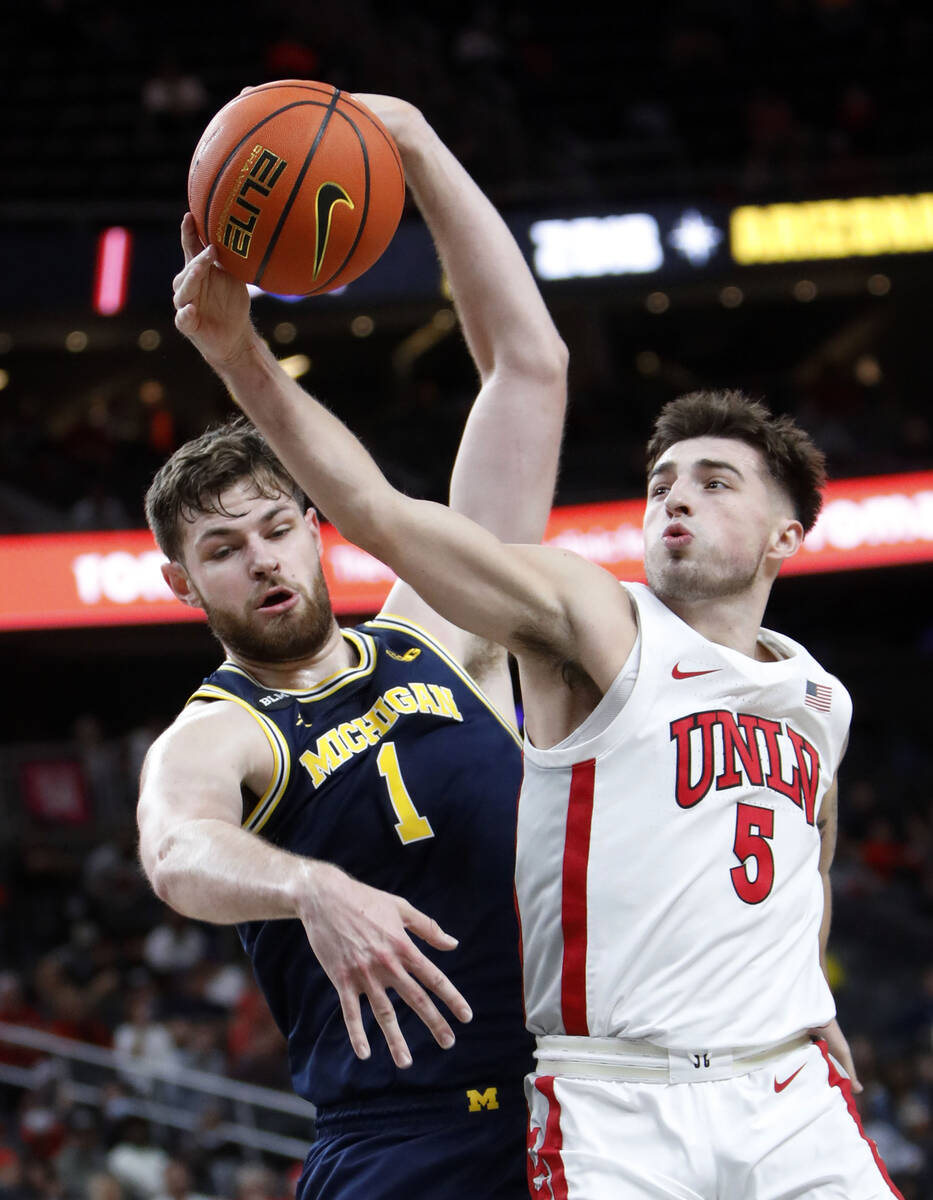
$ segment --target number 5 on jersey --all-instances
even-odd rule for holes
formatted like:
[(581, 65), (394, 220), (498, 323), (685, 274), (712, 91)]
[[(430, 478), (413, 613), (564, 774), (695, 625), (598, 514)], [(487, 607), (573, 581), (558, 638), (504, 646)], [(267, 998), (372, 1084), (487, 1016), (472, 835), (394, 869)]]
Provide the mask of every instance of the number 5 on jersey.
[(403, 845), (433, 837), (434, 832), (428, 819), (418, 813), (403, 781), (395, 745), (392, 741), (386, 741), (380, 748), (376, 761), (380, 776), (386, 781), (390, 801), (398, 820), (394, 827)]
[[(774, 814), (772, 810), (740, 801), (736, 808), (736, 829), (733, 850), (742, 865), (733, 868), (730, 872), (734, 888), (740, 899), (749, 904), (761, 903), (770, 893), (774, 879), (774, 857), (769, 843), (774, 834)], [(754, 871), (749, 872), (749, 863), (754, 860)]]

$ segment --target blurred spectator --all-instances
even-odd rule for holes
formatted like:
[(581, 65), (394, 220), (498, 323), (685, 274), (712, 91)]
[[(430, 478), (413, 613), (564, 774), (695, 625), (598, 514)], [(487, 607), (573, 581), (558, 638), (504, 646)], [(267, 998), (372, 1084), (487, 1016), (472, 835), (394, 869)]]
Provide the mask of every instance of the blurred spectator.
[(252, 981), (238, 1002), (230, 1024), (227, 1042), (231, 1075), (238, 1080), (282, 1089), (289, 1086), (286, 1045), (282, 1034), (272, 1017), (268, 1007), (257, 986)]
[[(45, 1029), (54, 1035), (106, 1047), (112, 1043), (112, 1030), (97, 1014), (98, 995), (96, 982), (85, 985), (71, 977), (58, 954), (50, 952), (37, 964), (34, 975), (36, 993), (46, 1020)], [(109, 986), (109, 977), (103, 981)]]
[(25, 1194), (23, 1187), (22, 1165), (18, 1152), (0, 1136), (0, 1200), (24, 1200)]
[(317, 51), (310, 45), (299, 30), (286, 23), (269, 41), (263, 50), (263, 63), (268, 80), (289, 79), (314, 80), (320, 78), (318, 72), (320, 57)]
[(889, 883), (899, 878), (919, 871), (921, 862), (916, 848), (897, 833), (893, 822), (886, 816), (879, 814), (872, 819), (861, 847), (861, 857), (864, 864), (884, 883)]
[(95, 816), (102, 827), (119, 829), (132, 821), (135, 799), (128, 786), (122, 748), (119, 741), (108, 736), (99, 717), (88, 711), (76, 716), (72, 724), (72, 735), (83, 769)]
[(191, 116), (198, 117), (205, 113), (209, 102), (209, 96), (205, 84), (197, 73), (181, 65), (173, 55), (166, 55), (157, 64), (154, 70), (143, 83), (141, 91), (141, 101), (144, 112), (152, 117), (157, 129), (171, 130), (178, 124), (185, 125)]
[(903, 1187), (913, 1178), (919, 1177), (924, 1169), (924, 1155), (920, 1147), (905, 1136), (889, 1118), (879, 1116), (862, 1118), (865, 1135), (873, 1141), (893, 1180), (899, 1187)]
[[(156, 1014), (156, 995), (152, 986), (138, 983), (126, 997), (125, 1018), (114, 1031), (113, 1048), (127, 1058), (139, 1060), (140, 1064), (170, 1068), (174, 1065), (181, 1065), (181, 1056), (170, 1029)], [(137, 1091), (148, 1095), (159, 1090), (159, 1081), (146, 1073), (126, 1069), (121, 1076)]]
[[(0, 1022), (26, 1027), (32, 1029), (40, 1029), (43, 1024), (41, 1013), (27, 1000), (21, 976), (13, 970), (0, 971)], [(23, 1046), (0, 1042), (0, 1063), (21, 1067), (31, 1067), (41, 1056), (40, 1052)]]
[(102, 479), (98, 478), (91, 483), (85, 493), (72, 506), (69, 513), (71, 527), (76, 530), (92, 531), (97, 530), (115, 530), (129, 528), (132, 523), (127, 510), (121, 499), (107, 487)]
[(245, 1164), (236, 1172), (236, 1183), (235, 1200), (284, 1200), (284, 1182), (281, 1174), (266, 1164)]
[(52, 1164), (45, 1158), (26, 1156), (22, 1164), (22, 1180), (23, 1194), (26, 1200), (63, 1200), (63, 1189)]
[(105, 1170), (90, 1176), (86, 1187), (85, 1200), (127, 1200), (128, 1194), (119, 1179), (114, 1175)]
[(24, 1161), (46, 1161), (54, 1158), (63, 1146), (67, 1133), (64, 1121), (46, 1096), (39, 1092), (29, 1092), (24, 1095), (19, 1114), (17, 1131), (20, 1142), (27, 1153)]
[(98, 844), (85, 859), (83, 874), (83, 890), (89, 902), (93, 918), (107, 934), (116, 938), (144, 937), (151, 927), (154, 912), (160, 911), (161, 907), (148, 885), (137, 858), (135, 827), (122, 825), (113, 831), (112, 836)]
[(157, 1195), (157, 1200), (208, 1200), (207, 1196), (193, 1189), (191, 1171), (185, 1162), (177, 1158), (172, 1158), (166, 1164), (163, 1177), (163, 1190)]
[(506, 44), (502, 29), (500, 7), (487, 1), (476, 6), (453, 38), (453, 54), (456, 62), (481, 77), (486, 73), (500, 74), (506, 59)]
[(151, 1200), (163, 1191), (165, 1170), (171, 1158), (165, 1149), (153, 1142), (149, 1123), (141, 1117), (130, 1114), (120, 1122), (115, 1132), (112, 1146), (107, 1155), (107, 1166), (109, 1171), (119, 1182), (131, 1200)]
[(208, 947), (208, 940), (204, 931), (197, 923), (186, 918), (167, 906), (162, 909), (162, 920), (150, 930), (143, 943), (143, 959), (156, 976), (169, 977), (194, 967), (204, 958)]
[[(72, 923), (67, 941), (46, 953), (35, 967), (34, 988), (46, 1015), (61, 1014), (63, 1003), (68, 1003), (70, 1011), (75, 1011), (78, 1003), (101, 1030), (106, 1023), (105, 1009), (121, 984), (120, 973), (114, 963), (112, 942), (102, 938), (98, 927), (86, 920), (78, 920)], [(79, 998), (74, 1002), (68, 1000), (72, 992)], [(109, 1044), (109, 1032), (105, 1041), (101, 1040), (99, 1044)]]
[(76, 1106), (68, 1113), (65, 1123), (65, 1135), (60, 1148), (54, 1158), (54, 1164), (67, 1200), (85, 1200), (91, 1178), (106, 1169), (106, 1156), (102, 1140), (102, 1124), (98, 1113), (90, 1107)]

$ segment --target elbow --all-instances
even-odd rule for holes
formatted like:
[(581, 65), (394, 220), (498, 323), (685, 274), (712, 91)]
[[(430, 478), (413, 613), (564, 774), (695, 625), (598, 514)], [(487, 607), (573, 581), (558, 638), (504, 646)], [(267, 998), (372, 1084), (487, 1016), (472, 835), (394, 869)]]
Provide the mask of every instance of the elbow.
[(545, 367), (555, 381), (566, 382), (569, 366), (569, 350), (567, 345), (555, 330), (552, 338), (547, 347), (547, 352), (544, 358)]
[(531, 383), (540, 393), (547, 391), (556, 396), (565, 397), (569, 364), (569, 349), (555, 329), (549, 337), (523, 341), (520, 345), (509, 347), (494, 363), (492, 373), (499, 375), (507, 374), (526, 386)]
[(175, 852), (177, 841), (174, 833), (169, 833), (162, 838), (156, 846), (147, 849), (143, 841), (140, 845), (140, 857), (143, 868), (152, 889), (158, 899), (177, 911), (182, 911), (176, 901), (177, 884), (179, 876), (175, 868), (176, 858)]

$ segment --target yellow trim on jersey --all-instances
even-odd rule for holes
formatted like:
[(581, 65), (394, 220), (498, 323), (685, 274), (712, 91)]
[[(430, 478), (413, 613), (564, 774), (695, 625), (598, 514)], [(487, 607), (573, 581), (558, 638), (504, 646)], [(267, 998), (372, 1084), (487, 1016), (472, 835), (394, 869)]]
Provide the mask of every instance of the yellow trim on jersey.
[(340, 628), (341, 635), (353, 644), (360, 657), (359, 664), (333, 673), (320, 681), (311, 688), (305, 689), (293, 689), (281, 687), (273, 687), (258, 680), (242, 668), (228, 661), (219, 669), (233, 671), (247, 679), (258, 687), (295, 697), (301, 702), (324, 699), (347, 684), (365, 677), (374, 671), (376, 663), (375, 647), (372, 638), (349, 628)]
[(491, 701), (463, 667), (428, 631), (410, 619), (393, 614), (381, 613), (376, 617), (364, 623), (368, 627), (390, 629), (412, 635), (425, 644), (439, 656), (484, 705), (507, 731), (519, 746), (523, 744), (514, 722), (510, 721)]
[(276, 725), (266, 716), (240, 697), (213, 684), (203, 684), (190, 698), (188, 703), (196, 699), (225, 700), (237, 704), (256, 719), (267, 738), (273, 753), (274, 763), (273, 775), (265, 791), (249, 814), (242, 822), (243, 827), (253, 832), (259, 832), (265, 824), (278, 804), (290, 778), (290, 755), (287, 743)]

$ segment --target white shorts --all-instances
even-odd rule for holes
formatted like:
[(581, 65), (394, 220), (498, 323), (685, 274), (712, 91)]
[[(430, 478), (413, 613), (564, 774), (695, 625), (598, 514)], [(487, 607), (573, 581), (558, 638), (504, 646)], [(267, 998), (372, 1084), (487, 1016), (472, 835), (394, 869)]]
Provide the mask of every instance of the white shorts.
[[(611, 1059), (611, 1039), (539, 1038), (539, 1071), (525, 1080), (530, 1119), (528, 1172), (531, 1196), (553, 1200), (709, 1200), (710, 1196), (739, 1200), (782, 1200), (806, 1196), (810, 1200), (887, 1200), (899, 1196), (872, 1142), (863, 1133), (847, 1078), (821, 1044), (802, 1039), (744, 1061), (725, 1056), (671, 1055), (652, 1047), (643, 1060), (629, 1053), (614, 1068)], [(712, 1072), (703, 1082), (671, 1082), (683, 1078), (684, 1069)]]

